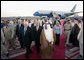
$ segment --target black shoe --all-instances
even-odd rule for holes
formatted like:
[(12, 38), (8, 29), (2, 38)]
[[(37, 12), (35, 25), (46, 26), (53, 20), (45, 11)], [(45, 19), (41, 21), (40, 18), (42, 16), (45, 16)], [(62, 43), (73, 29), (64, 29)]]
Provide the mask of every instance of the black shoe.
[(28, 59), (28, 57), (25, 57), (25, 59)]
[(21, 49), (22, 49), (22, 47), (18, 48)]
[(17, 48), (13, 47), (13, 51), (14, 50)]
[(20, 49), (23, 49), (25, 47), (20, 47)]
[(83, 58), (82, 54), (81, 56), (80, 54), (80, 58)]
[(40, 52), (36, 52), (37, 56), (39, 53)]
[(28, 56), (25, 56), (25, 59), (28, 59)]
[(66, 44), (66, 46), (69, 46), (69, 44)]
[(58, 45), (60, 44), (55, 44)]
[(25, 49), (25, 47), (22, 48)]
[(59, 43), (54, 44), (58, 46), (59, 46)]
[(33, 52), (30, 50), (29, 54), (31, 54)]
[(21, 47), (21, 49), (25, 49), (25, 47)]
[(8, 52), (6, 56), (9, 57), (9, 53)]

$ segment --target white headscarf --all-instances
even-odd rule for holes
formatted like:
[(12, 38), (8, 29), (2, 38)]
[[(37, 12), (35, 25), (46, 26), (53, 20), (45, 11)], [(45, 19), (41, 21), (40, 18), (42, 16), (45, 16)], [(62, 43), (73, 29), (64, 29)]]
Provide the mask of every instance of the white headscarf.
[(52, 30), (49, 23), (48, 25), (47, 23), (47, 29), (45, 29), (45, 24), (44, 27), (44, 31), (47, 38), (49, 42), (52, 42)]

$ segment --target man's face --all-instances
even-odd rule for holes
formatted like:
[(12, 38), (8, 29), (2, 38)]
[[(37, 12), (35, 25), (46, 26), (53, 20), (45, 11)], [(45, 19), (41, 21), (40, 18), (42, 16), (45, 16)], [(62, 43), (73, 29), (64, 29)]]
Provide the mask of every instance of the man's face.
[(28, 25), (28, 22), (26, 22), (28, 21), (24, 22), (24, 27), (26, 27), (27, 29)]
[(18, 20), (18, 23), (21, 24), (23, 22), (20, 20)]
[(55, 20), (59, 20), (58, 19), (56, 16)]
[(59, 23), (58, 23), (55, 25), (59, 26)]
[(68, 21), (68, 25), (70, 22), (71, 21)]
[(34, 20), (35, 25), (37, 22), (37, 20)]
[(71, 21), (74, 22), (74, 20)]
[(38, 23), (37, 21), (36, 26), (39, 26), (39, 22)]

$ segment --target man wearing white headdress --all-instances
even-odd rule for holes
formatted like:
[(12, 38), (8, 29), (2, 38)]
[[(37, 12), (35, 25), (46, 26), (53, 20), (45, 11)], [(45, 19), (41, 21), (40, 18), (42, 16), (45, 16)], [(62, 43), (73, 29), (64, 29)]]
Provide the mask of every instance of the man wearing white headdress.
[(79, 41), (80, 53), (80, 54), (83, 58), (83, 27), (82, 27), (79, 33), (77, 38)]
[(52, 18), (49, 19), (50, 24), (52, 24)]
[(71, 21), (72, 27), (75, 25), (75, 21), (73, 20)]
[(44, 27), (41, 33), (40, 38), (41, 50), (40, 52), (42, 60), (43, 59), (50, 59), (54, 50), (55, 43), (56, 39), (56, 37), (53, 30), (50, 26), (50, 24), (46, 23), (44, 26)]
[(53, 27), (52, 22), (52, 18), (50, 18), (49, 21), (51, 28)]

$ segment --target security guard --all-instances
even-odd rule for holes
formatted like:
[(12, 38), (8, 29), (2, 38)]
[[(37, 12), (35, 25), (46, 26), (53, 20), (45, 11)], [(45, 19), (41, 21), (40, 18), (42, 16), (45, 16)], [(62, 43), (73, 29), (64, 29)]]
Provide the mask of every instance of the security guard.
[(67, 20), (65, 24), (64, 25), (65, 38), (65, 43), (68, 44), (69, 44), (69, 40), (70, 34), (72, 27), (70, 20), (67, 18)]

